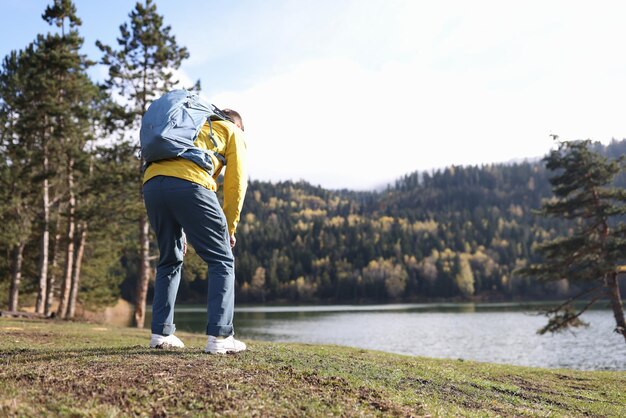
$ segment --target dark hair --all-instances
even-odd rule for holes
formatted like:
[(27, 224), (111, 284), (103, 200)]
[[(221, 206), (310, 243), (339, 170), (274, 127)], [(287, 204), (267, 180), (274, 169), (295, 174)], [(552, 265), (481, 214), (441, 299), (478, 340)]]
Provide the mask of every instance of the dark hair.
[(241, 116), (237, 111), (230, 109), (222, 109), (222, 112), (229, 118), (234, 122), (239, 124), (241, 127), (242, 131), (244, 131), (244, 128)]

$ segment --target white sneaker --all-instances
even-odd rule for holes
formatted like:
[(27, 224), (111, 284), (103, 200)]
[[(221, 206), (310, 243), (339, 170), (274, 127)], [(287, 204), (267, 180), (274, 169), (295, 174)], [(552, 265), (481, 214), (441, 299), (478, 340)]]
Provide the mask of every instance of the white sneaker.
[(151, 348), (163, 349), (168, 348), (184, 348), (185, 346), (183, 342), (179, 338), (172, 334), (168, 336), (164, 336), (157, 334), (151, 334), (150, 347)]
[(246, 349), (246, 344), (236, 339), (231, 335), (227, 337), (222, 337), (208, 336), (207, 344), (205, 350), (206, 353), (215, 354), (220, 354), (235, 353), (247, 350)]

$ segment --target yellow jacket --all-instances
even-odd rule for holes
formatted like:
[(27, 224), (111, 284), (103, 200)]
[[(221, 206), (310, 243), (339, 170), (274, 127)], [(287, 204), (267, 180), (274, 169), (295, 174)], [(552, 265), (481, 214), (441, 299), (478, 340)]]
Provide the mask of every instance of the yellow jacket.
[[(227, 165), (224, 177), (224, 210), (230, 235), (234, 235), (237, 225), (238, 225), (247, 187), (247, 165), (246, 146), (243, 132), (231, 122), (225, 121), (213, 121), (212, 125), (214, 138), (217, 144), (217, 150), (209, 137), (210, 129), (208, 122), (203, 126), (194, 144), (199, 148), (217, 152), (225, 157)], [(210, 176), (207, 171), (194, 163), (183, 158), (176, 158), (154, 162), (148, 165), (143, 178), (144, 183), (156, 176), (167, 176), (181, 178), (201, 185), (213, 191), (217, 191), (217, 185), (216, 180), (223, 168), (222, 162), (211, 153), (215, 169), (214, 175)]]

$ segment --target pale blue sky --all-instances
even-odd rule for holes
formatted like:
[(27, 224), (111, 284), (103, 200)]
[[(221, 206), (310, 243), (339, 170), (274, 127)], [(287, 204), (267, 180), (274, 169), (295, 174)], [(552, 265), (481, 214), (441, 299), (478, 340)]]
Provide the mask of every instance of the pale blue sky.
[[(180, 79), (202, 81), (205, 95), (218, 105), (239, 109), (246, 120), (251, 177), (264, 180), (303, 179), (327, 187), (372, 188), (412, 171), (430, 169), (455, 164), (477, 164), (539, 157), (551, 148), (550, 132), (567, 139), (590, 138), (605, 142), (626, 137), (626, 56), (623, 52), (623, 41), (626, 37), (626, 6), (617, 1), (471, 1), (367, 0), (155, 1), (180, 44), (188, 47), (192, 58), (183, 64)], [(49, 30), (40, 17), (48, 0), (0, 0), (0, 54), (24, 47), (36, 34)], [(86, 52), (93, 59), (99, 58), (95, 43), (96, 38), (111, 44), (135, 3), (127, 0), (94, 1), (77, 0)], [(94, 69), (94, 78), (104, 73)]]

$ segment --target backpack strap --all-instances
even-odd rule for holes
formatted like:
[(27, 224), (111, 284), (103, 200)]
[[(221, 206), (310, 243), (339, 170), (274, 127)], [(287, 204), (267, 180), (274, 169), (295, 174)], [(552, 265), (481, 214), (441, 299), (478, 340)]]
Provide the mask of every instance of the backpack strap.
[(226, 166), (227, 162), (225, 157), (221, 154), (217, 153), (219, 152), (214, 151), (214, 155), (217, 159), (221, 161), (223, 166)]
[[(210, 130), (209, 136), (214, 145), (217, 150), (218, 146), (218, 145), (214, 137), (212, 126), (211, 117), (208, 117), (207, 120), (209, 124)], [(213, 151), (214, 156), (221, 162), (223, 166), (226, 166), (227, 162), (225, 156), (224, 156), (216, 151)], [(219, 111), (219, 110), (215, 106), (213, 107)]]

